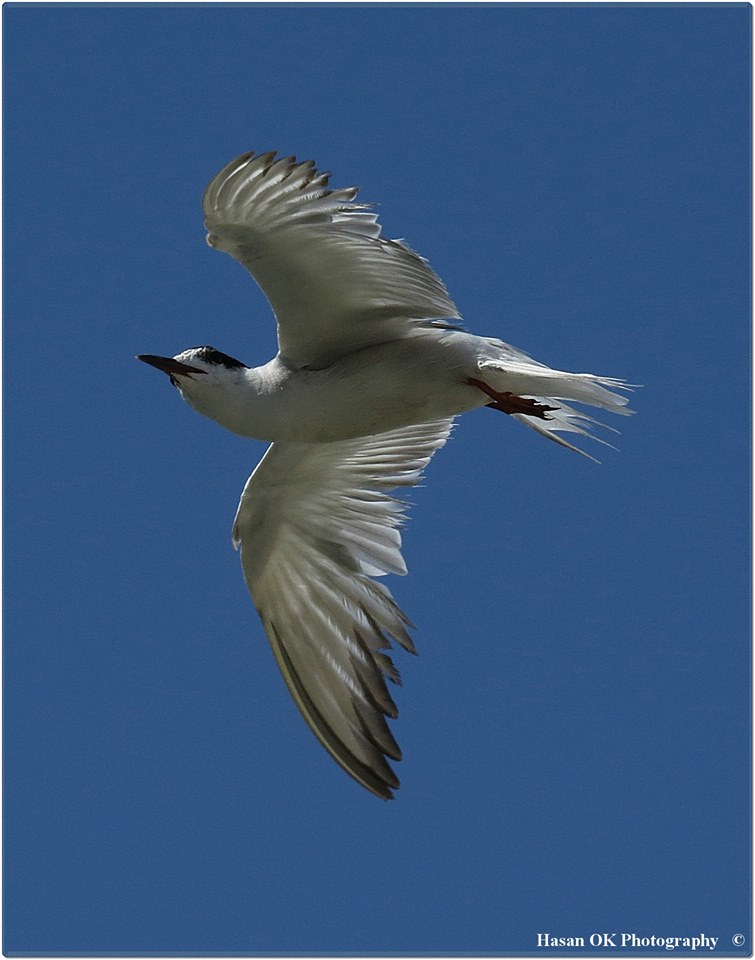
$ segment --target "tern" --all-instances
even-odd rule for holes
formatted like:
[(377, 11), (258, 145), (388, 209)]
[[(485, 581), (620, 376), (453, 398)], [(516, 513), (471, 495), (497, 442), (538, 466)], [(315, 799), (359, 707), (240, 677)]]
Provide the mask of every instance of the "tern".
[(357, 188), (330, 189), (328, 172), (318, 172), (314, 162), (252, 151), (233, 160), (213, 178), (202, 198), (208, 245), (237, 259), (252, 275), (270, 302), (277, 322), (278, 354), (255, 368), (210, 346), (193, 347), (172, 357), (140, 355), (141, 360), (164, 372), (192, 408), (237, 434), (271, 442), (243, 489), (231, 538), (240, 555), (245, 580), (290, 693), (316, 737), (348, 774), (379, 798), (390, 799), (400, 783), (388, 761), (402, 758), (387, 721), (399, 715), (385, 680), (398, 684), (400, 675), (387, 652), (393, 642), (414, 654), (410, 622), (378, 577), (406, 573), (399, 532), (407, 505), (392, 492), (416, 484), (433, 454), (446, 443), (456, 416), (483, 406), (508, 414), (546, 437), (583, 454), (560, 433), (590, 435), (598, 421), (570, 404), (583, 403), (617, 414), (628, 414), (625, 380), (552, 369), (505, 342), (467, 333), (443, 283), (426, 262), (402, 241), (386, 239), (370, 205), (355, 202)]

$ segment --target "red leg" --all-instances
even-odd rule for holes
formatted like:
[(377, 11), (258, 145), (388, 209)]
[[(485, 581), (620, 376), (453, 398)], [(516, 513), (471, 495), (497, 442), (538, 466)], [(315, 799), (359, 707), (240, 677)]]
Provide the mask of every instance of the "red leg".
[(468, 378), (467, 383), (478, 388), (491, 398), (493, 402), (486, 405), (492, 408), (508, 414), (524, 414), (547, 420), (554, 419), (547, 416), (547, 412), (559, 409), (542, 404), (530, 398), (519, 397), (509, 392), (498, 392), (484, 382), (473, 378)]

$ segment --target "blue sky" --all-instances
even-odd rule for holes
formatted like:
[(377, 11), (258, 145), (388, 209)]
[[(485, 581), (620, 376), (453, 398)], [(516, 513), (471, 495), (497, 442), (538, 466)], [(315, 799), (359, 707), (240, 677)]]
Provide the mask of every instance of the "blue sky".
[[(538, 932), (577, 937), (603, 931), (717, 936), (721, 954), (741, 932), (751, 952), (749, 861), (749, 105), (750, 9), (746, 4), (611, 6), (11, 6), (5, 6), (5, 558), (5, 949), (7, 953), (534, 953)], [(239, 265), (205, 247), (199, 199), (208, 180), (228, 159), (251, 148), (312, 158), (378, 206), (387, 235), (405, 237), (443, 276), (471, 331), (508, 340), (554, 366), (620, 376), (641, 385), (615, 451), (599, 449), (600, 467), (559, 448), (497, 412), (468, 414), (429, 470), (404, 538), (410, 575), (389, 584), (417, 626), (418, 659), (398, 653), (402, 789), (385, 804), (347, 779), (307, 731), (285, 689), (244, 586), (229, 534), (237, 497), (265, 445), (233, 436), (193, 413), (135, 353), (169, 354), (206, 342), (249, 363), (264, 363), (275, 351), (274, 326), (263, 297)]]

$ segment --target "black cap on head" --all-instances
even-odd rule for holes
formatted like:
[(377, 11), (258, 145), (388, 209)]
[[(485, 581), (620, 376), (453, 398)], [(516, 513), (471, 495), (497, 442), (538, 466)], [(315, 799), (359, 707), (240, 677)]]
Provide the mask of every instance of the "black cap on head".
[(229, 369), (240, 368), (247, 368), (246, 364), (221, 352), (210, 346), (203, 346), (195, 348), (198, 358), (208, 363), (221, 365)]

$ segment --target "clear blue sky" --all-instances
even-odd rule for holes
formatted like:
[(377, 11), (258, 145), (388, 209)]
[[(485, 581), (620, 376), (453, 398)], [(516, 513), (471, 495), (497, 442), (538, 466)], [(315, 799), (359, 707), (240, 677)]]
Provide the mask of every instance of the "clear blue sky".
[[(423, 7), (9, 6), (5, 15), (6, 301), (5, 948), (8, 953), (534, 953), (538, 931), (574, 937), (602, 931), (717, 936), (721, 954), (741, 932), (752, 951), (749, 909), (749, 5)], [(237, 438), (197, 416), (135, 353), (169, 354), (207, 343), (253, 364), (274, 353), (274, 328), (266, 303), (240, 266), (205, 247), (199, 197), (212, 174), (245, 149), (276, 149), (314, 160), (378, 203), (387, 235), (405, 237), (444, 277), (472, 332), (504, 338), (554, 366), (620, 376), (641, 385), (615, 451), (598, 448), (600, 467), (561, 449), (500, 414), (484, 410), (466, 416), (417, 491), (405, 542), (410, 575), (389, 584), (416, 624), (419, 659), (398, 653), (402, 789), (385, 804), (350, 781), (317, 744), (288, 697), (245, 589), (229, 534), (237, 497), (265, 445)]]

